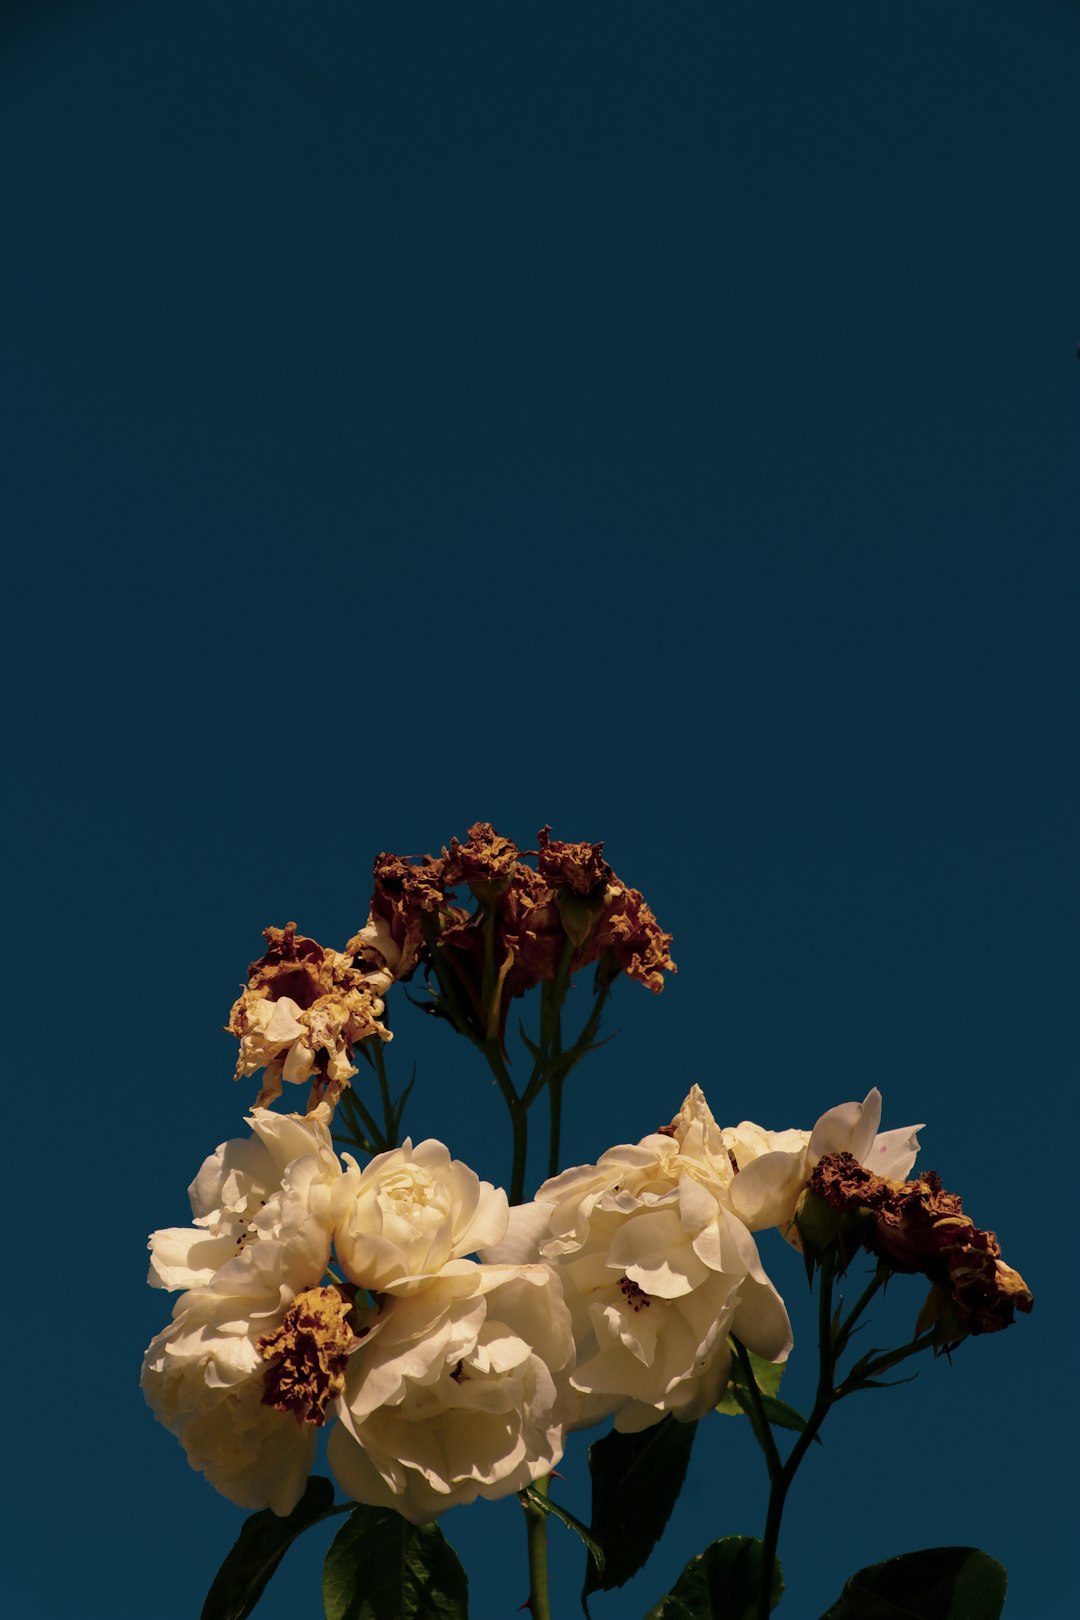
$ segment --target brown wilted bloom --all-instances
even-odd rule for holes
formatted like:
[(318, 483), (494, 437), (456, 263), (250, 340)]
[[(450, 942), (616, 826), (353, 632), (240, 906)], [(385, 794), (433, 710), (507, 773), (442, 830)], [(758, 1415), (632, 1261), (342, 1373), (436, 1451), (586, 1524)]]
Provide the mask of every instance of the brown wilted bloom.
[(328, 1404), (344, 1387), (347, 1358), (360, 1342), (346, 1324), (351, 1305), (335, 1287), (314, 1287), (298, 1294), (277, 1330), (257, 1340), (256, 1349), (270, 1364), (264, 1373), (262, 1403), (282, 1412), (291, 1412), (299, 1424), (324, 1425)]
[(639, 891), (622, 886), (616, 879), (607, 888), (605, 909), (593, 940), (596, 956), (606, 947), (612, 951), (620, 967), (632, 978), (644, 984), (655, 993), (661, 993), (664, 984), (663, 973), (677, 971), (669, 951), (672, 935), (661, 930), (655, 916)]
[(603, 843), (575, 843), (551, 840), (549, 826), (545, 826), (538, 832), (538, 866), (540, 875), (551, 888), (565, 888), (578, 895), (589, 895), (606, 885), (613, 875), (610, 866), (602, 859)]
[(235, 1078), (265, 1068), (264, 1083), (255, 1106), (266, 1106), (280, 1095), (283, 1081), (301, 1084), (314, 1075), (318, 1086), (340, 1089), (357, 1071), (351, 1060), (355, 1044), (372, 1037), (388, 1040), (391, 1034), (379, 1021), (385, 1008), (372, 977), (354, 968), (349, 956), (322, 948), (314, 939), (298, 935), (292, 921), (283, 929), (271, 927), (263, 931), (268, 946), (264, 956), (250, 966), (247, 987), (232, 1007), (227, 1028), (241, 1043)]
[(663, 971), (675, 971), (668, 949), (672, 936), (663, 933), (639, 892), (622, 885), (602, 857), (603, 844), (555, 842), (546, 826), (538, 833), (538, 870), (527, 864), (516, 846), (496, 833), (489, 823), (477, 823), (470, 831), (468, 844), (452, 841), (443, 874), (447, 884), (467, 880), (485, 903), (476, 914), (445, 915), (437, 949), (443, 952), (469, 1005), (479, 1034), (489, 1034), (492, 1010), (483, 1006), (486, 926), (494, 924), (495, 1027), (502, 1038), (510, 1001), (538, 985), (555, 979), (562, 966), (570, 977), (608, 952), (614, 965), (658, 992), (663, 986)]
[(1029, 1313), (1033, 1297), (1017, 1272), (1003, 1262), (995, 1234), (978, 1228), (964, 1213), (960, 1197), (945, 1190), (938, 1176), (931, 1171), (914, 1180), (897, 1182), (876, 1176), (848, 1153), (823, 1156), (811, 1175), (808, 1188), (837, 1211), (861, 1211), (866, 1218), (858, 1233), (862, 1245), (898, 1272), (922, 1273), (935, 1284), (920, 1316), (917, 1332), (937, 1323), (941, 1343), (952, 1343), (965, 1335), (999, 1331), (1013, 1322), (1016, 1309)]
[(446, 885), (443, 873), (445, 861), (426, 854), (416, 865), (399, 856), (383, 851), (374, 862), (374, 886), (368, 922), (346, 945), (346, 953), (363, 963), (373, 977), (381, 975), (384, 991), (392, 982), (410, 979), (424, 953), (424, 918), (436, 916), (446, 905)]
[(477, 822), (469, 830), (467, 841), (463, 844), (455, 837), (451, 839), (450, 849), (443, 852), (443, 880), (448, 888), (463, 883), (467, 884), (479, 898), (486, 900), (506, 889), (517, 866), (520, 853), (516, 844), (496, 833), (491, 823)]

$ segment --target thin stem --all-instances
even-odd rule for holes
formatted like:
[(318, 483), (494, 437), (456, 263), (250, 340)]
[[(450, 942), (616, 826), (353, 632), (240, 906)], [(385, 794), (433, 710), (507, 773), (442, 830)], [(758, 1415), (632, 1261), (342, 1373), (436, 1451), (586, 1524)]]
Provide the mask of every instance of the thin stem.
[(761, 1587), (759, 1595), (758, 1620), (768, 1620), (771, 1610), (772, 1586), (781, 1521), (786, 1497), (799, 1465), (816, 1436), (834, 1400), (833, 1381), (835, 1365), (831, 1322), (832, 1302), (833, 1262), (827, 1258), (822, 1264), (819, 1303), (819, 1374), (816, 1400), (805, 1429), (800, 1434), (785, 1464), (772, 1482), (763, 1542)]
[(385, 1145), (387, 1149), (397, 1146), (395, 1112), (390, 1092), (381, 1040), (376, 1040), (373, 1047), (373, 1060), (379, 1083), (385, 1126)]
[(765, 1455), (770, 1481), (775, 1481), (782, 1471), (782, 1464), (747, 1349), (739, 1339), (732, 1334), (731, 1340), (741, 1367), (754, 1411), (753, 1427)]
[(350, 1086), (343, 1090), (340, 1101), (353, 1132), (354, 1138), (364, 1151), (372, 1154), (383, 1150), (384, 1146), (378, 1126), (371, 1115)]
[(878, 1265), (873, 1277), (859, 1298), (843, 1325), (838, 1329), (833, 1348), (834, 1367), (846, 1347), (854, 1327), (858, 1319), (877, 1293), (884, 1285), (889, 1275), (889, 1269), (883, 1265)]
[(548, 1177), (553, 1177), (558, 1173), (560, 1148), (562, 1094), (564, 1077), (560, 1076), (549, 1081), (549, 1142)]
[(496, 1037), (485, 1042), (482, 1049), (508, 1109), (512, 1131), (512, 1169), (509, 1194), (510, 1205), (518, 1205), (523, 1201), (527, 1158), (527, 1107), (519, 1097), (502, 1056), (499, 1039)]
[[(546, 1526), (547, 1515), (524, 1496), (520, 1497), (526, 1518), (530, 1588), (529, 1605), (532, 1620), (551, 1620), (551, 1614), (548, 1585)], [(534, 1480), (534, 1488), (540, 1494), (547, 1496), (549, 1483), (547, 1476)]]
[(821, 1264), (818, 1323), (819, 1333), (819, 1375), (815, 1402), (804, 1430), (800, 1434), (787, 1459), (775, 1476), (769, 1468), (772, 1481), (763, 1545), (762, 1580), (759, 1597), (758, 1620), (768, 1620), (771, 1608), (771, 1593), (781, 1520), (787, 1493), (799, 1467), (834, 1403), (866, 1386), (866, 1380), (933, 1345), (935, 1334), (933, 1327), (901, 1349), (865, 1358), (838, 1387), (835, 1382), (838, 1361), (849, 1341), (856, 1322), (890, 1275), (889, 1268), (881, 1264), (846, 1318), (833, 1330), (833, 1287), (836, 1260), (834, 1255), (826, 1255)]

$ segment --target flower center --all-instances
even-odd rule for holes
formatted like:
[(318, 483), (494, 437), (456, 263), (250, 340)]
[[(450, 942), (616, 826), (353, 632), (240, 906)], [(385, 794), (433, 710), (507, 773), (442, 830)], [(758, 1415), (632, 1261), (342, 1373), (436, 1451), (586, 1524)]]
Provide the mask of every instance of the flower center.
[(293, 1414), (298, 1422), (322, 1427), (330, 1401), (343, 1388), (346, 1362), (359, 1341), (346, 1324), (351, 1305), (335, 1287), (315, 1287), (298, 1294), (277, 1330), (258, 1339), (256, 1349), (269, 1364), (263, 1376), (262, 1403)]
[(619, 1281), (618, 1286), (630, 1307), (636, 1312), (650, 1306), (652, 1302), (651, 1297), (646, 1293), (634, 1282), (624, 1275)]

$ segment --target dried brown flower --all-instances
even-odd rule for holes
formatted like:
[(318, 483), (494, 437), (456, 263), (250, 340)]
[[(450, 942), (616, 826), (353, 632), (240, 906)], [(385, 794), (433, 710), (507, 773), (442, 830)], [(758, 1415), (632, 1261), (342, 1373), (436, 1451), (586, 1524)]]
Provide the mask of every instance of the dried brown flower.
[(443, 879), (448, 888), (465, 882), (481, 899), (487, 899), (507, 888), (521, 855), (516, 844), (496, 833), (491, 823), (477, 822), (469, 830), (467, 841), (463, 844), (455, 837), (451, 841), (449, 850), (444, 850)]
[(347, 1325), (350, 1304), (335, 1287), (314, 1287), (297, 1295), (277, 1330), (257, 1340), (256, 1349), (270, 1364), (264, 1373), (262, 1403), (283, 1412), (291, 1412), (299, 1423), (323, 1426), (330, 1401), (343, 1389), (347, 1358), (360, 1342)]
[(356, 1071), (352, 1061), (353, 1046), (370, 1037), (391, 1038), (380, 1020), (385, 1007), (379, 993), (382, 983), (354, 967), (349, 956), (323, 948), (314, 939), (298, 935), (292, 921), (284, 929), (271, 927), (263, 931), (268, 947), (263, 957), (250, 965), (248, 985), (232, 1007), (227, 1028), (241, 1043), (235, 1078), (265, 1069), (264, 1082), (256, 1106), (266, 1106), (280, 1095), (283, 1081), (302, 1083), (314, 1076), (320, 1092), (328, 1086), (340, 1089)]
[(549, 825), (538, 832), (538, 866), (541, 877), (553, 888), (566, 888), (576, 894), (587, 895), (606, 885), (613, 875), (609, 866), (602, 859), (603, 843), (574, 843), (551, 840)]
[(995, 1234), (979, 1228), (964, 1214), (960, 1197), (945, 1190), (934, 1171), (910, 1181), (896, 1182), (874, 1175), (848, 1153), (823, 1156), (810, 1177), (809, 1190), (838, 1212), (863, 1214), (857, 1233), (862, 1246), (897, 1271), (924, 1274), (935, 1285), (919, 1319), (919, 1331), (938, 1323), (941, 1343), (953, 1342), (964, 1335), (997, 1331), (1013, 1323), (1016, 1309), (1029, 1313), (1033, 1296), (1017, 1272), (1003, 1262)]

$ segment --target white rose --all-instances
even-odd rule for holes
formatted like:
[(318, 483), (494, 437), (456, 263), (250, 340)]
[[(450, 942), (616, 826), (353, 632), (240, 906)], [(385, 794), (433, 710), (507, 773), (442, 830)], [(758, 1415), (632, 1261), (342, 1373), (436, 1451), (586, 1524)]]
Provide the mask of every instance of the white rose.
[(699, 1087), (693, 1086), (671, 1128), (683, 1154), (695, 1159), (714, 1179), (724, 1201), (752, 1232), (778, 1226), (786, 1234), (793, 1221), (796, 1203), (818, 1160), (826, 1154), (847, 1151), (879, 1175), (905, 1180), (918, 1152), (917, 1126), (878, 1134), (882, 1103), (881, 1094), (875, 1087), (861, 1103), (845, 1103), (823, 1114), (811, 1132), (801, 1130), (769, 1131), (746, 1120), (736, 1127), (719, 1128)]
[(718, 1178), (699, 1159), (681, 1155), (679, 1141), (659, 1132), (636, 1145), (612, 1148), (594, 1165), (575, 1167), (542, 1185), (534, 1205), (512, 1211), (508, 1238), (484, 1254), (488, 1260), (519, 1259), (532, 1249), (556, 1268), (572, 1317), (578, 1360), (570, 1382), (579, 1395), (570, 1426), (583, 1427), (614, 1413), (616, 1428), (625, 1432), (649, 1427), (669, 1412), (686, 1421), (701, 1417), (721, 1399), (731, 1363), (727, 1335), (733, 1332), (765, 1360), (784, 1361), (791, 1347), (791, 1330), (782, 1300), (764, 1273), (750, 1232), (726, 1207)]
[[(289, 1256), (288, 1245), (278, 1239), (256, 1244), (216, 1274), (210, 1286), (181, 1295), (172, 1323), (150, 1343), (144, 1357), (140, 1386), (156, 1417), (180, 1439), (190, 1464), (226, 1497), (244, 1508), (271, 1508), (280, 1515), (288, 1514), (300, 1498), (314, 1459), (317, 1430), (342, 1386), (345, 1359), (357, 1342), (344, 1324), (349, 1304), (333, 1289), (309, 1285), (299, 1292), (287, 1285), (280, 1266)], [(311, 1269), (317, 1272), (320, 1256), (314, 1255)]]
[(342, 1266), (352, 1283), (377, 1293), (407, 1277), (431, 1276), (451, 1261), (499, 1240), (506, 1230), (508, 1215), (506, 1193), (483, 1181), (460, 1161), (452, 1160), (444, 1144), (430, 1139), (414, 1147), (408, 1138), (402, 1146), (373, 1158), (362, 1171), (350, 1155), (345, 1155), (348, 1168), (335, 1191), (335, 1245)]
[(330, 1228), (330, 1189), (342, 1173), (328, 1132), (329, 1109), (323, 1104), (311, 1116), (285, 1115), (257, 1107), (249, 1117), (253, 1136), (224, 1142), (204, 1163), (188, 1190), (195, 1222), (191, 1227), (162, 1229), (152, 1234), (148, 1243), (152, 1254), (148, 1279), (152, 1286), (176, 1290), (203, 1286), (255, 1236), (279, 1236), (282, 1224), (291, 1229), (312, 1213)]
[(291, 1417), (263, 1404), (265, 1363), (255, 1344), (270, 1322), (218, 1324), (197, 1314), (183, 1313), (150, 1343), (144, 1359), (141, 1386), (155, 1416), (181, 1440), (189, 1462), (221, 1493), (240, 1506), (251, 1509), (270, 1506), (277, 1514), (287, 1514), (300, 1498), (315, 1457), (315, 1427), (298, 1425)]
[(421, 1288), (386, 1297), (360, 1320), (361, 1345), (350, 1361), (328, 1452), (329, 1463), (344, 1492), (358, 1501), (394, 1509), (414, 1523), (426, 1522), (456, 1504), (503, 1497), (553, 1469), (563, 1452), (565, 1373), (574, 1358), (570, 1319), (554, 1275), (547, 1266), (490, 1266), (457, 1259)]
[(331, 1249), (333, 1187), (342, 1174), (323, 1117), (282, 1116), (255, 1110), (252, 1138), (226, 1143), (205, 1162), (190, 1190), (196, 1225), (153, 1233), (150, 1282), (166, 1287), (187, 1287), (175, 1304), (172, 1323), (147, 1347), (141, 1384), (155, 1415), (180, 1438), (189, 1460), (222, 1493), (240, 1505), (288, 1514), (302, 1493), (314, 1456), (315, 1432), (343, 1381), (344, 1358), (356, 1342), (343, 1324), (348, 1305), (335, 1290), (322, 1287)]

